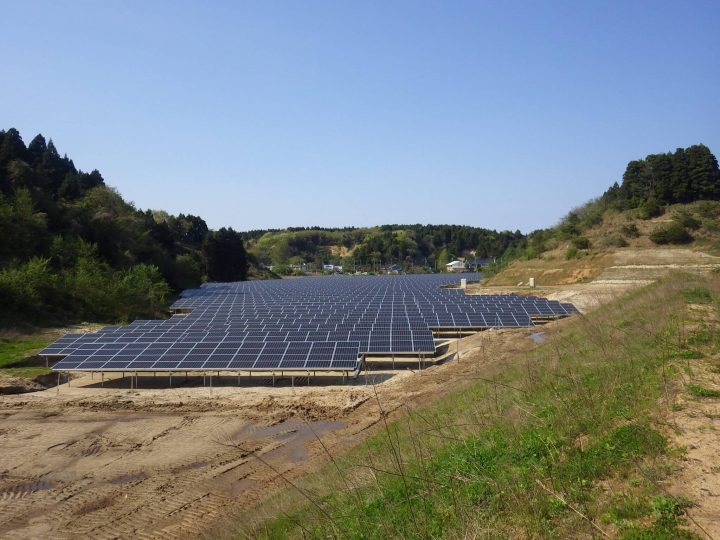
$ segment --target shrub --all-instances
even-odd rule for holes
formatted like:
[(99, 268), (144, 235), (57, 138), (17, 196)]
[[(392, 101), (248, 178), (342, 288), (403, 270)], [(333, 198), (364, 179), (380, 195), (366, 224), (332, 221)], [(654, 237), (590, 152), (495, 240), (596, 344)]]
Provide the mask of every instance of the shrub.
[(686, 211), (681, 211), (673, 218), (684, 227), (691, 230), (696, 230), (700, 228), (701, 222), (688, 212)]
[(571, 244), (577, 249), (590, 249), (590, 242), (587, 238), (583, 237), (579, 237), (572, 239)]
[(639, 217), (646, 220), (663, 215), (665, 210), (658, 200), (653, 198), (649, 198), (642, 203), (639, 208)]
[(623, 236), (619, 235), (614, 235), (610, 237), (607, 241), (607, 245), (614, 247), (628, 247), (628, 243)]
[(632, 223), (621, 226), (621, 233), (625, 236), (633, 238), (636, 238), (640, 236), (640, 233), (636, 224), (635, 223)]
[(570, 260), (578, 257), (578, 250), (574, 245), (570, 245), (566, 251), (565, 255), (565, 259)]
[(714, 219), (720, 217), (720, 201), (702, 200), (704, 201), (697, 201), (694, 206), (695, 210), (699, 216), (703, 217), (701, 218)]
[(677, 222), (673, 222), (668, 225), (657, 229), (651, 233), (650, 238), (654, 243), (659, 245), (668, 244), (686, 244), (693, 241), (693, 238), (683, 225)]

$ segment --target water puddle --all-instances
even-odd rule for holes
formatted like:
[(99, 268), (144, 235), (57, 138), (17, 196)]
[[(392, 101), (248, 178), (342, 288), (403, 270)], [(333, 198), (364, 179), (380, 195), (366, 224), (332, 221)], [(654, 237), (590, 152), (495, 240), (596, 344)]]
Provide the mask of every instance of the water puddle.
[(110, 480), (110, 483), (118, 485), (122, 485), (131, 483), (137, 481), (143, 480), (147, 477), (143, 474), (129, 474), (125, 475), (122, 475), (114, 479)]
[(207, 462), (201, 461), (197, 461), (199, 462), (194, 462), (189, 465), (190, 468), (195, 469), (199, 469), (204, 467), (207, 466)]
[(39, 480), (31, 483), (19, 485), (11, 489), (14, 493), (32, 493), (38, 491), (42, 491), (51, 489), (55, 487), (55, 484), (52, 482), (43, 480)]
[(235, 434), (235, 438), (243, 441), (250, 442), (268, 441), (270, 446), (280, 443), (277, 447), (262, 453), (264, 459), (276, 459), (288, 463), (297, 463), (308, 458), (306, 444), (331, 431), (346, 427), (343, 422), (320, 421), (305, 423), (288, 421), (271, 426), (260, 426), (247, 425)]
[(537, 332), (529, 335), (530, 339), (532, 339), (535, 344), (541, 344), (545, 342), (545, 333), (543, 332)]

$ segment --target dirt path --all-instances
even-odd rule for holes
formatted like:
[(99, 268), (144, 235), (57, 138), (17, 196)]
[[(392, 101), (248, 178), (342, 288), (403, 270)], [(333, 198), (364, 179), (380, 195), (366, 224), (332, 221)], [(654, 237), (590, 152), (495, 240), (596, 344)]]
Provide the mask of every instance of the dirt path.
[[(140, 380), (140, 390), (110, 387), (123, 381), (100, 383), (86, 376), (58, 389), (0, 398), (0, 531), (2, 538), (106, 538), (110, 537), (179, 538), (194, 537), (222, 517), (251, 506), (285, 485), (278, 473), (294, 480), (323, 464), (328, 458), (315, 437), (320, 437), (335, 455), (372, 433), (381, 416), (372, 385), (366, 385), (364, 377), (352, 384), (321, 386), (297, 386), (267, 387), (244, 379), (238, 388), (236, 378), (226, 378), (223, 387), (149, 388), (153, 382), (164, 386), (168, 378)], [(461, 358), (421, 371), (375, 372), (368, 381), (385, 381), (376, 386), (383, 409), (395, 415), (456, 390), (476, 370), (534, 346), (529, 330), (490, 331), (461, 340)]]

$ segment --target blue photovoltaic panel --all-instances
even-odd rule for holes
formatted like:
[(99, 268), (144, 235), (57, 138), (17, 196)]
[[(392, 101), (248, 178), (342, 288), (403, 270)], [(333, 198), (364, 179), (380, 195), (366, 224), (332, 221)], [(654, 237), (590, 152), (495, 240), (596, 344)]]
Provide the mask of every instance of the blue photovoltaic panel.
[(362, 354), (434, 354), (433, 330), (472, 329), (533, 326), (533, 317), (563, 317), (576, 312), (572, 305), (535, 297), (512, 295), (466, 295), (460, 288), (445, 288), (457, 284), (462, 276), (475, 281), (478, 275), (438, 275), (366, 276), (277, 280), (206, 284), (198, 289), (184, 291), (172, 309), (183, 311), (167, 320), (138, 320), (126, 326), (111, 326), (94, 333), (64, 335), (39, 354), (64, 357), (52, 368), (58, 370), (125, 370), (242, 369), (290, 370), (355, 369)]

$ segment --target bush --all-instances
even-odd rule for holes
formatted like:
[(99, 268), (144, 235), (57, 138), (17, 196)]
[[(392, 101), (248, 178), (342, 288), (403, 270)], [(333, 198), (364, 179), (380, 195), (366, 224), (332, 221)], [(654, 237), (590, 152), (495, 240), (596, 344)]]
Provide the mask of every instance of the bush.
[(687, 230), (679, 222), (672, 222), (665, 227), (661, 227), (652, 232), (650, 236), (651, 241), (658, 245), (669, 244), (686, 244), (693, 241), (693, 238)]
[(640, 236), (640, 231), (635, 223), (632, 223), (621, 226), (621, 233), (625, 236), (633, 238), (636, 238)]
[(608, 246), (615, 247), (627, 247), (628, 243), (623, 236), (618, 234), (619, 235), (614, 235), (610, 237), (607, 241)]
[(717, 219), (720, 215), (720, 201), (702, 200), (704, 201), (697, 201), (694, 206), (694, 208), (698, 215), (703, 218), (712, 219)]
[(572, 245), (567, 248), (565, 255), (565, 260), (570, 260), (578, 257), (578, 249), (573, 245)]
[(651, 198), (646, 200), (640, 205), (639, 210), (639, 218), (646, 220), (663, 215), (665, 210), (658, 200), (653, 198)]
[(686, 211), (680, 211), (674, 218), (674, 220), (681, 224), (684, 227), (691, 230), (696, 230), (700, 228), (701, 222), (688, 212)]
[(590, 249), (590, 242), (587, 238), (583, 237), (579, 237), (572, 239), (571, 244), (577, 249)]

